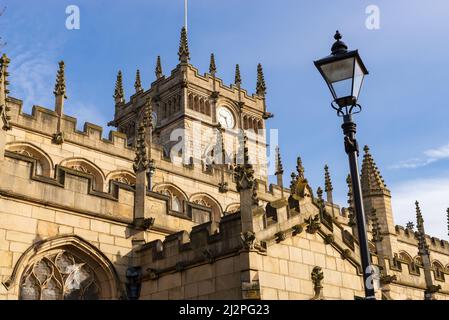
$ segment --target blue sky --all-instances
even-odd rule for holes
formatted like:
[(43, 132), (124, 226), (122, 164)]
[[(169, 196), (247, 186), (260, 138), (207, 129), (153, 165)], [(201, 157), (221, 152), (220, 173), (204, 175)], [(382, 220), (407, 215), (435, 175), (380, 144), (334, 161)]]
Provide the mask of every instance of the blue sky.
[[(257, 62), (263, 63), (268, 88), (267, 107), (276, 117), (268, 122), (268, 128), (278, 128), (287, 184), (297, 156), (302, 156), (308, 178), (314, 189), (323, 184), (323, 167), (326, 162), (331, 168), (335, 197), (341, 205), (345, 205), (347, 189), (344, 181), (349, 169), (344, 151), (340, 121), (330, 107), (330, 95), (312, 61), (329, 54), (336, 28), (340, 30), (350, 48), (358, 48), (370, 73), (362, 90), (360, 101), (365, 110), (357, 117), (359, 145), (368, 144), (388, 186), (392, 190), (395, 221), (399, 225), (414, 219), (414, 200), (421, 201), (427, 232), (439, 237), (447, 238), (445, 210), (449, 205), (449, 108), (447, 100), (449, 68), (445, 60), (449, 55), (449, 2), (445, 0), (371, 0), (309, 1), (287, 0), (274, 1), (266, 0), (189, 0), (189, 40), (192, 62), (202, 73), (207, 71), (211, 51), (216, 55), (218, 74), (227, 84), (233, 82), (234, 64), (240, 63), (244, 87), (254, 93)], [(80, 0), (0, 0), (7, 9), (0, 21), (0, 34), (8, 44), (2, 50), (11, 57), (11, 95), (24, 100), (26, 112), (30, 112), (32, 104), (53, 108), (53, 87), (58, 60), (66, 61), (68, 97), (66, 113), (80, 118), (79, 128), (86, 121), (102, 125), (112, 118), (114, 107), (112, 96), (117, 70), (123, 69), (126, 95), (132, 94), (136, 67), (140, 69), (145, 88), (154, 80), (154, 66), (157, 54), (162, 56), (163, 67), (166, 74), (176, 65), (180, 29), (183, 23), (183, 0), (130, 0), (126, 1)], [(72, 4), (80, 6), (81, 30), (65, 29), (66, 7)], [(368, 30), (364, 24), (367, 17), (365, 10), (368, 5), (377, 5), (380, 10), (380, 30)]]

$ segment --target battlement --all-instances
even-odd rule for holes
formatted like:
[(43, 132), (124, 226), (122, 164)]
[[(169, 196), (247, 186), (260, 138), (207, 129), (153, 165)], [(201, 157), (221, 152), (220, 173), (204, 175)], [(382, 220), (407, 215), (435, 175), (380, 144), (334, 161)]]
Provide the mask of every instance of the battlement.
[[(449, 242), (429, 235), (426, 235), (427, 244), (429, 245), (429, 249), (436, 252), (447, 255), (449, 256)], [(417, 232), (408, 229), (398, 225), (395, 227), (399, 242), (400, 241), (406, 242), (417, 246), (418, 241)]]
[[(87, 122), (83, 125), (83, 131), (77, 130), (77, 119), (63, 114), (61, 121), (61, 130), (64, 134), (64, 140), (90, 149), (111, 154), (120, 157), (132, 160), (135, 154), (133, 149), (127, 146), (126, 135), (115, 131), (110, 131), (108, 139), (103, 138), (103, 127)], [(27, 131), (50, 137), (57, 133), (58, 123), (58, 116), (55, 111), (39, 106), (33, 106), (31, 115), (24, 113), (22, 109), (23, 103), (20, 99), (8, 98), (8, 105), (11, 109), (10, 110), (11, 121), (12, 125)]]

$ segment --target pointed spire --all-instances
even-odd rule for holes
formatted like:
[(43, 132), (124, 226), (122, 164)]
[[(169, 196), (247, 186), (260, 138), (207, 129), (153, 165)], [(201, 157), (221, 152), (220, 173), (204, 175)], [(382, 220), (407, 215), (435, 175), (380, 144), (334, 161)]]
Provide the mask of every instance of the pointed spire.
[(140, 70), (138, 69), (137, 68), (136, 75), (135, 83), (134, 85), (136, 93), (142, 92), (143, 90), (141, 80), (140, 74)]
[(389, 191), (375, 163), (371, 154), (370, 155), (370, 150), (368, 146), (365, 146), (364, 149), (365, 152), (362, 164), (361, 184), (363, 193), (365, 196), (373, 192), (379, 192), (381, 191), (389, 193)]
[(242, 82), (241, 77), (239, 64), (236, 64), (235, 73), (235, 78), (234, 83), (237, 85), (241, 85)]
[(429, 247), (426, 241), (426, 237), (424, 227), (424, 221), (418, 201), (415, 202), (416, 210), (417, 227), (418, 233), (418, 246), (419, 254), (422, 255), (429, 255)]
[(278, 145), (275, 149), (276, 155), (276, 163), (275, 161), (276, 170), (275, 174), (278, 175), (282, 175), (284, 173), (283, 168), (280, 151), (280, 149)]
[(297, 159), (297, 164), (296, 169), (298, 174), (297, 175), (298, 177), (303, 179), (305, 178), (304, 173), (305, 171), (303, 166), (301, 157), (298, 156)]
[(187, 32), (185, 27), (182, 27), (181, 33), (181, 37), (180, 42), (178, 54), (179, 57), (179, 61), (182, 63), (188, 63), (188, 62), (190, 59), (189, 47), (188, 46)]
[(257, 78), (256, 91), (257, 95), (264, 97), (266, 93), (266, 86), (264, 78), (263, 69), (261, 64), (259, 63), (257, 67)]
[(327, 195), (327, 200), (329, 203), (333, 203), (333, 193), (332, 195), (333, 188), (328, 165), (326, 164), (324, 168), (325, 172), (325, 191)]
[[(152, 106), (150, 101), (147, 101), (144, 106), (143, 116), (141, 121), (139, 125), (136, 144), (136, 155), (133, 167), (135, 172), (141, 172), (146, 170), (152, 166), (151, 154), (149, 155), (148, 151), (151, 151), (151, 143), (152, 121)], [(147, 138), (147, 133), (150, 133), (150, 139)], [(150, 144), (150, 146), (147, 145), (147, 140)]]
[(116, 105), (121, 104), (125, 102), (124, 97), (124, 92), (123, 85), (122, 74), (121, 70), (119, 70), (116, 81), (114, 94), (113, 96), (115, 100)]
[(57, 72), (56, 82), (54, 92), (55, 96), (64, 96), (65, 99), (67, 99), (66, 92), (65, 72), (65, 65), (64, 61), (60, 61), (59, 64), (59, 68)]
[(159, 79), (163, 77), (163, 72), (161, 62), (161, 57), (159, 56), (158, 55), (157, 59), (155, 71), (156, 78)]
[(215, 60), (214, 53), (211, 53), (210, 60), (209, 73), (214, 76), (215, 76), (216, 70), (216, 65)]
[(8, 78), (9, 75), (8, 68), (10, 60), (4, 53), (0, 59), (0, 117), (2, 121), (2, 130), (11, 130), (10, 120), (10, 116), (8, 114), (9, 108), (7, 105), (6, 100), (8, 96), (9, 92), (8, 87), (9, 83)]

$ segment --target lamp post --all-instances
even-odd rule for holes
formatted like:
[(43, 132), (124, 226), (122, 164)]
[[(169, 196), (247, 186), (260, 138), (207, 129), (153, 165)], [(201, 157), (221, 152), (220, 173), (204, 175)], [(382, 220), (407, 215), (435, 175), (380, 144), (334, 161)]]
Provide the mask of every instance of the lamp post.
[(364, 281), (365, 295), (365, 299), (375, 299), (374, 287), (373, 286), (371, 261), (367, 238), (365, 217), (362, 196), (359, 172), (357, 159), (359, 151), (357, 141), (355, 137), (356, 131), (356, 125), (352, 119), (352, 115), (361, 112), (361, 107), (357, 101), (363, 82), (364, 77), (368, 72), (357, 50), (349, 51), (345, 43), (341, 41), (342, 37), (338, 30), (334, 37), (336, 41), (333, 45), (331, 55), (316, 61), (314, 63), (326, 82), (334, 99), (331, 105), (337, 112), (338, 116), (343, 117), (343, 122), (342, 127), (344, 135), (345, 150), (348, 155), (353, 190), (353, 194), (357, 223), (362, 269)]

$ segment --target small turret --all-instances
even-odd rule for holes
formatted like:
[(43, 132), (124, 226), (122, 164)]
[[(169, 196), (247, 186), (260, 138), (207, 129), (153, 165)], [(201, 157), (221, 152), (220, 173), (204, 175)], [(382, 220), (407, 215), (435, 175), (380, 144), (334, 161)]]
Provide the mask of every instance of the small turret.
[(266, 86), (263, 71), (262, 65), (259, 63), (257, 67), (257, 78), (256, 91), (257, 95), (264, 97), (266, 94)]
[(240, 86), (242, 84), (242, 80), (241, 77), (239, 64), (236, 64), (235, 71), (235, 76), (234, 83), (238, 86)]
[(117, 79), (116, 80), (114, 94), (113, 96), (115, 100), (116, 107), (123, 105), (125, 103), (124, 94), (123, 83), (122, 74), (121, 70), (120, 70), (117, 75)]
[(211, 53), (210, 60), (209, 73), (213, 76), (215, 77), (216, 71), (216, 65), (215, 60), (214, 53)]

